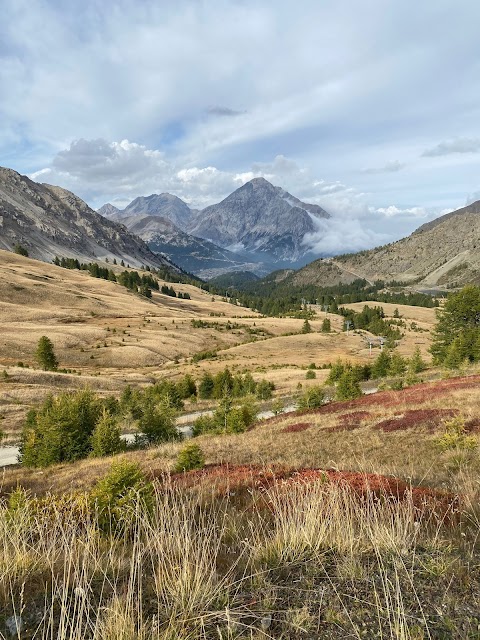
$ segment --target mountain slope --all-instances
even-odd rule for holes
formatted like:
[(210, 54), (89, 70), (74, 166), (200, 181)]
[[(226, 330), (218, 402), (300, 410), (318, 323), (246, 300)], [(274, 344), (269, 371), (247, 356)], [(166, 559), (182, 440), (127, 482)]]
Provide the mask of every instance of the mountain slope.
[(315, 219), (328, 218), (329, 214), (317, 205), (304, 203), (279, 187), (274, 186), (263, 178), (255, 178), (238, 189), (221, 202), (211, 206), (193, 215), (188, 231), (192, 234), (207, 239), (226, 248), (233, 246), (241, 247), (245, 251), (274, 263), (282, 262), (294, 263), (302, 259), (307, 250), (302, 244), (306, 233), (310, 233), (316, 230)]
[(376, 280), (414, 282), (420, 287), (437, 287), (460, 286), (466, 283), (480, 283), (480, 200), (468, 206), (440, 217), (420, 227), (409, 236), (396, 242), (370, 250), (338, 257), (333, 260), (317, 260), (297, 272), (294, 279), (296, 283), (321, 282), (327, 270), (333, 267), (339, 270), (338, 278), (353, 274), (371, 281)]
[(103, 217), (93, 210), (83, 201), (72, 193), (59, 187), (36, 183), (12, 170), (0, 167), (0, 248), (12, 250), (16, 244), (24, 245), (31, 257), (49, 262), (57, 255), (73, 257), (86, 261), (108, 258), (122, 259), (133, 266), (147, 265), (157, 267), (166, 266), (177, 269), (166, 259), (153, 253), (141, 239), (129, 233), (126, 228)]
[(168, 193), (161, 193), (143, 197), (138, 197), (131, 202), (125, 209), (121, 210), (108, 203), (99, 209), (98, 213), (114, 220), (121, 221), (125, 218), (138, 215), (160, 216), (169, 220), (183, 231), (187, 228), (189, 222), (192, 214), (192, 211), (186, 203), (178, 197)]
[(183, 269), (197, 275), (202, 278), (208, 279), (220, 273), (250, 269), (261, 271), (261, 265), (243, 260), (241, 256), (220, 247), (206, 240), (189, 235), (180, 229), (168, 219), (160, 216), (144, 215), (136, 215), (121, 219), (124, 225), (134, 234), (143, 239), (148, 245), (152, 251), (164, 254)]

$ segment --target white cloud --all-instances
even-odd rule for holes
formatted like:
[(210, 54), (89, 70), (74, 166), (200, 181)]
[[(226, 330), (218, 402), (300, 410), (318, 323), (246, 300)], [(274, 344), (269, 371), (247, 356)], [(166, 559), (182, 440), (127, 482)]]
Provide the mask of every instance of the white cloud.
[(427, 157), (431, 157), (442, 156), (451, 154), (480, 153), (480, 138), (464, 138), (466, 137), (442, 142), (432, 148), (428, 149), (423, 152), (422, 156)]
[[(250, 176), (264, 174), (301, 197), (318, 200), (327, 194), (345, 194), (331, 201), (337, 210), (345, 202), (358, 209), (358, 197), (348, 195), (349, 188), (368, 193), (369, 204), (380, 207), (405, 201), (427, 207), (449, 207), (479, 188), (474, 166), (465, 171), (480, 138), (477, 106), (480, 98), (477, 58), (480, 4), (469, 2), (461, 6), (427, 0), (416, 6), (413, 23), (410, 3), (369, 2), (369, 10), (355, 0), (332, 4), (306, 0), (298, 12), (285, 0), (272, 3), (265, 0), (227, 0), (163, 2), (124, 0), (70, 2), (17, 0), (3, 3), (0, 25), (0, 152), (3, 163), (27, 174), (50, 168), (41, 178), (54, 181), (57, 174), (94, 201), (106, 195), (126, 199), (135, 193), (178, 189), (201, 204), (207, 202), (206, 183), (214, 201)], [(441, 173), (438, 162), (419, 161), (413, 165), (425, 149), (433, 155), (463, 153), (463, 165)], [(187, 183), (177, 173), (186, 169), (216, 167), (217, 175), (202, 174)], [(137, 148), (123, 150), (121, 140), (136, 140)], [(454, 142), (437, 144), (448, 131)], [(62, 155), (74, 139), (77, 147)], [(90, 157), (90, 169), (81, 159)], [(401, 158), (387, 164), (384, 158)], [(58, 153), (54, 167), (50, 160)]]
[(412, 217), (417, 219), (426, 217), (428, 214), (427, 210), (423, 207), (415, 207), (403, 209), (398, 208), (394, 204), (387, 207), (374, 209), (370, 209), (370, 212), (384, 215), (385, 217), (390, 218), (396, 216), (405, 216)]
[(388, 234), (380, 233), (364, 227), (359, 219), (335, 218), (328, 220), (316, 220), (317, 228), (315, 232), (306, 235), (303, 243), (314, 255), (321, 256), (328, 256), (334, 254), (353, 252), (383, 244), (389, 241)]
[(395, 161), (387, 162), (383, 167), (362, 169), (362, 173), (371, 174), (391, 173), (399, 171), (405, 168), (406, 164), (396, 160)]
[(275, 156), (271, 162), (254, 163), (248, 171), (223, 171), (214, 166), (179, 167), (168, 159), (165, 153), (128, 140), (109, 142), (103, 139), (74, 141), (68, 148), (58, 152), (50, 166), (31, 174), (32, 179), (61, 185), (77, 193), (96, 208), (108, 201), (122, 208), (137, 196), (168, 191), (178, 196), (195, 208), (201, 208), (221, 200), (241, 185), (256, 177), (263, 177), (305, 201), (320, 205), (333, 216), (330, 220), (316, 220), (317, 230), (306, 236), (304, 243), (314, 255), (322, 255), (360, 250), (399, 238), (440, 213), (438, 209), (422, 207), (402, 207), (394, 205), (375, 207), (369, 201), (370, 196), (339, 181), (329, 181), (316, 177), (311, 170), (282, 155)]

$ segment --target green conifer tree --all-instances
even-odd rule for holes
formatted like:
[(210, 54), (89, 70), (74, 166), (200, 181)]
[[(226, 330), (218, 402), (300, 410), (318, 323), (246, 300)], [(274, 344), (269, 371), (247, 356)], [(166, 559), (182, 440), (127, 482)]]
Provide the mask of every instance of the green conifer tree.
[(121, 438), (120, 429), (116, 419), (112, 416), (110, 412), (104, 409), (100, 418), (97, 422), (91, 437), (92, 455), (95, 457), (102, 457), (114, 455), (125, 449), (125, 443)]
[(37, 348), (35, 354), (36, 359), (40, 366), (45, 370), (56, 370), (58, 367), (58, 361), (55, 355), (52, 341), (47, 337), (47, 336), (43, 336), (38, 340)]

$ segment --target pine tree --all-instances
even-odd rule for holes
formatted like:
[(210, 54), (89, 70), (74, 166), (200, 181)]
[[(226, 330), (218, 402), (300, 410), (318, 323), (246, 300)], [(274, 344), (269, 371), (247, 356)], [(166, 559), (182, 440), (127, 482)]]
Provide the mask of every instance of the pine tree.
[[(444, 363), (448, 355), (450, 361), (454, 350), (460, 350), (462, 359), (474, 361), (479, 359), (478, 341), (480, 336), (480, 286), (468, 285), (458, 292), (449, 296), (443, 309), (437, 312), (438, 321), (434, 331), (432, 345), (430, 349), (436, 364)], [(457, 341), (453, 350), (448, 350), (453, 341)]]
[(39, 364), (45, 371), (50, 370), (56, 370), (58, 367), (58, 361), (55, 355), (52, 341), (46, 336), (42, 336), (39, 340), (37, 346), (35, 357)]
[(393, 376), (398, 376), (404, 374), (407, 368), (407, 362), (397, 351), (393, 351), (391, 354), (389, 369), (388, 373)]
[(204, 372), (199, 384), (198, 394), (201, 399), (209, 399), (212, 397), (214, 386), (214, 380), (211, 374), (207, 372)]
[(348, 400), (357, 398), (363, 395), (363, 393), (360, 387), (358, 380), (355, 375), (355, 372), (351, 369), (347, 369), (339, 379), (336, 391), (336, 396), (337, 400)]
[(175, 426), (175, 412), (169, 404), (169, 400), (156, 404), (150, 399), (144, 404), (142, 415), (139, 421), (139, 426), (140, 430), (150, 444), (154, 444), (162, 442), (178, 440), (181, 437)]
[(312, 330), (311, 326), (307, 318), (305, 318), (302, 328), (302, 333), (305, 334), (310, 333)]
[(391, 357), (389, 353), (386, 349), (383, 349), (378, 356), (372, 366), (371, 374), (373, 378), (379, 378), (386, 377), (389, 373), (391, 362)]
[(325, 318), (322, 323), (321, 332), (326, 333), (332, 332), (331, 331), (331, 322), (329, 318)]
[(125, 449), (125, 444), (121, 438), (120, 429), (116, 420), (105, 408), (102, 415), (96, 424), (91, 438), (92, 454), (95, 457), (102, 457), (114, 455)]
[(409, 369), (413, 374), (419, 373), (425, 370), (426, 364), (421, 355), (420, 349), (418, 346), (415, 348), (409, 363)]
[(443, 363), (446, 367), (451, 369), (455, 369), (459, 368), (462, 363), (465, 359), (462, 353), (462, 349), (461, 340), (457, 337), (448, 347), (444, 358)]

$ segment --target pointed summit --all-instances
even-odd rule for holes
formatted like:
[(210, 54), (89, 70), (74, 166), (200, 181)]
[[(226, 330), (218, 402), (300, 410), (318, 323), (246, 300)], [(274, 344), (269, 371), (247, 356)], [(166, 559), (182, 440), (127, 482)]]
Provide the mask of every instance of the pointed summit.
[(209, 240), (225, 248), (234, 248), (250, 253), (274, 263), (280, 262), (293, 264), (303, 259), (305, 252), (303, 241), (305, 234), (316, 230), (316, 219), (329, 218), (329, 214), (318, 205), (305, 203), (281, 188), (273, 185), (262, 176), (251, 180), (240, 187), (221, 202), (211, 206), (194, 215), (188, 231), (192, 234)]

